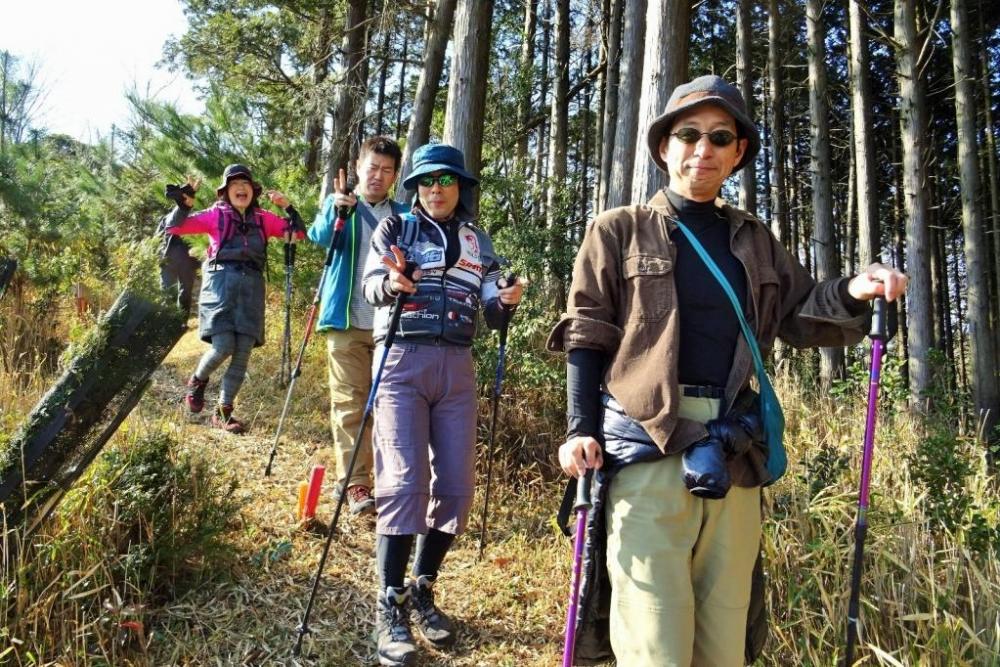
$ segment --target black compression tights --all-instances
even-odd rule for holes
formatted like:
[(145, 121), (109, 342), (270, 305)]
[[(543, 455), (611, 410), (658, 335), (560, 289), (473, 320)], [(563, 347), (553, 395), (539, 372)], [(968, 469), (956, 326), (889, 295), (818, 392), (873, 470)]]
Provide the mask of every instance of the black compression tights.
[(418, 576), (425, 575), (436, 577), (443, 561), (456, 536), (430, 527), (426, 535), (419, 535), (417, 539), (416, 554), (414, 566), (414, 574)]
[[(414, 535), (386, 535), (378, 534), (376, 541), (376, 554), (381, 587), (383, 591), (388, 585), (399, 589), (403, 587), (409, 556), (414, 540)], [(431, 528), (426, 535), (417, 535), (417, 546), (414, 567), (414, 574), (436, 577), (443, 561), (455, 538), (454, 535)]]

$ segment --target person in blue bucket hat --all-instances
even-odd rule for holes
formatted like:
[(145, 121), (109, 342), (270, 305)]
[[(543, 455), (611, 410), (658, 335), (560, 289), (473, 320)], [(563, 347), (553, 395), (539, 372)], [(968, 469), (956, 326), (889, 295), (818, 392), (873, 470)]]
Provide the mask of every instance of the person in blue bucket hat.
[[(456, 536), (466, 529), (474, 493), (477, 396), (474, 364), (471, 349), (480, 309), (489, 328), (498, 328), (519, 304), (523, 290), (522, 282), (500, 287), (500, 265), (489, 235), (474, 224), (468, 200), (479, 180), (465, 168), (463, 152), (446, 144), (429, 144), (415, 150), (412, 170), (402, 184), (418, 193), (410, 213), (384, 218), (373, 236), (364, 279), (364, 297), (376, 307), (374, 339), (380, 346), (386, 336), (391, 307), (402, 293), (408, 298), (387, 358), (375, 403), (374, 438), (375, 486), (377, 490), (376, 558), (380, 577), (376, 624), (380, 665), (414, 665), (416, 650), (409, 624), (414, 623), (430, 643), (439, 648), (455, 641), (454, 624), (435, 604), (434, 586), (442, 563)], [(413, 542), (417, 542), (411, 581), (405, 579)], [(407, 260), (417, 264), (411, 279), (404, 275)]]

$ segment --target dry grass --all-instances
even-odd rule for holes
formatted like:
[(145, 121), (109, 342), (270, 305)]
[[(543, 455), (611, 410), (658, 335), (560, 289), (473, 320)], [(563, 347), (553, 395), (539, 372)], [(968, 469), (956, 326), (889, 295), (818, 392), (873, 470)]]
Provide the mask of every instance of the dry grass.
[[(111, 446), (126, 448), (137, 433), (167, 429), (178, 442), (177, 453), (208, 459), (220, 481), (235, 477), (238, 512), (225, 536), (231, 559), (204, 562), (206, 571), (185, 590), (163, 598), (124, 586), (110, 571), (115, 554), (100, 552), (99, 530), (107, 518), (87, 514), (86, 487), (34, 541), (20, 574), (5, 570), (2, 581), (15, 597), (0, 605), (0, 664), (31, 665), (352, 665), (373, 663), (372, 624), (376, 581), (371, 524), (347, 518), (331, 551), (305, 645), (306, 658), (295, 662), (289, 655), (323, 544), (323, 536), (303, 530), (292, 519), (296, 489), (328, 438), (323, 341), (312, 343), (271, 479), (262, 476), (284, 393), (274, 382), (280, 351), (276, 338), (255, 352), (237, 411), (252, 422), (252, 434), (239, 439), (207, 428), (208, 414), (190, 417), (179, 406), (183, 383), (205, 346), (190, 332), (169, 356), (151, 389)], [(442, 571), (439, 599), (460, 625), (460, 642), (445, 654), (424, 646), (425, 665), (557, 665), (571, 558), (569, 543), (549, 523), (562, 490), (542, 452), (562, 435), (555, 411), (559, 396), (515, 396), (504, 406), (503, 456), (499, 458), (487, 559), (477, 562), (478, 515), (482, 498), (477, 496), (472, 531), (457, 542)], [(921, 437), (910, 418), (899, 415), (882, 419), (875, 453), (872, 506), (862, 598), (862, 657), (867, 665), (1000, 665), (1000, 563), (995, 554), (971, 554), (962, 536), (930, 529), (904, 462)], [(863, 409), (861, 396), (839, 401), (810, 399), (786, 376), (778, 385), (786, 407), (792, 467), (787, 477), (766, 493), (769, 516), (765, 535), (772, 629), (764, 665), (833, 665), (842, 650), (850, 572)], [(984, 499), (995, 495), (982, 467), (971, 481)], [(831, 452), (852, 457), (847, 468), (816, 463)], [(325, 493), (318, 514), (323, 521), (333, 512), (330, 496)], [(533, 418), (532, 404), (544, 400), (546, 419)]]

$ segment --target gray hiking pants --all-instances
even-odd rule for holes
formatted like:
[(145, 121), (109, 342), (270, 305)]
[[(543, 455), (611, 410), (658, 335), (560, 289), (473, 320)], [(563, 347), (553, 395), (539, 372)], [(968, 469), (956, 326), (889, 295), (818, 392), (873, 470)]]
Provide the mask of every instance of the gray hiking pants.
[[(375, 403), (374, 436), (374, 457), (376, 500), (378, 513), (376, 533), (386, 535), (409, 535), (426, 533), (429, 528), (456, 535), (465, 530), (474, 495), (477, 404), (475, 372), (471, 348), (446, 345), (439, 346), (397, 342), (389, 351)], [(379, 345), (374, 356), (374, 373), (381, 358), (383, 348)]]
[(204, 353), (199, 362), (195, 375), (199, 380), (208, 380), (212, 372), (219, 368), (226, 359), (231, 357), (230, 363), (222, 379), (219, 400), (219, 404), (232, 406), (247, 373), (249, 358), (255, 343), (255, 337), (248, 335), (238, 334), (231, 332), (215, 334), (212, 338), (212, 347)]

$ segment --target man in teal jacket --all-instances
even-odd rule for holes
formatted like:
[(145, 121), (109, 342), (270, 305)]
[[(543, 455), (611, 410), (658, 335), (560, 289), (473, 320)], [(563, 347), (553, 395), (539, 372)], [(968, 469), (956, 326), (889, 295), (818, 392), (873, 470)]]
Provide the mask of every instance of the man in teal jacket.
[(338, 494), (346, 488), (349, 507), (353, 514), (374, 514), (375, 506), (372, 494), (372, 449), (370, 428), (365, 431), (354, 470), (349, 480), (345, 478), (365, 403), (370, 390), (374, 345), (372, 339), (374, 309), (363, 298), (361, 280), (373, 230), (382, 218), (406, 212), (407, 207), (391, 199), (388, 194), (396, 180), (401, 164), (402, 154), (398, 145), (387, 137), (375, 136), (362, 143), (357, 163), (357, 193), (348, 193), (341, 175), (308, 231), (308, 239), (327, 248), (331, 241), (338, 208), (347, 208), (350, 212), (333, 258), (322, 299), (317, 331), (326, 331), (327, 338), (331, 425)]

